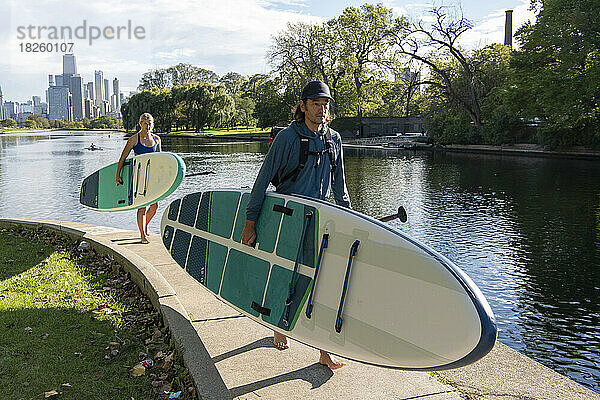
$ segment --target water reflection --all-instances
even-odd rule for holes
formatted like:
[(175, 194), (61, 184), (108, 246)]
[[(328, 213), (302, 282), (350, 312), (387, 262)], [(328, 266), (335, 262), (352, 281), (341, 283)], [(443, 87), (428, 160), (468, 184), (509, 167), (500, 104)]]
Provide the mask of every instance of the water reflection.
[[(487, 155), (370, 151), (346, 149), (345, 153), (348, 188), (354, 208), (372, 216), (389, 215), (402, 204), (408, 212), (408, 223), (391, 223), (452, 259), (471, 276), (487, 297), (497, 317), (501, 341), (589, 387), (600, 391), (600, 228), (600, 166), (597, 162)], [(79, 186), (84, 177), (108, 163), (117, 161), (124, 144), (123, 134), (84, 134), (78, 133), (58, 139), (44, 135), (0, 135), (0, 216), (69, 220), (136, 230), (135, 212), (101, 213), (83, 208), (78, 204)], [(187, 177), (174, 193), (159, 204), (158, 217), (150, 224), (150, 230), (158, 233), (161, 214), (171, 201), (188, 193), (221, 187), (251, 186), (267, 149), (264, 143), (238, 143), (180, 138), (164, 138), (163, 149), (177, 153), (184, 159), (189, 173), (213, 171), (213, 175)], [(104, 151), (84, 150), (92, 142)]]

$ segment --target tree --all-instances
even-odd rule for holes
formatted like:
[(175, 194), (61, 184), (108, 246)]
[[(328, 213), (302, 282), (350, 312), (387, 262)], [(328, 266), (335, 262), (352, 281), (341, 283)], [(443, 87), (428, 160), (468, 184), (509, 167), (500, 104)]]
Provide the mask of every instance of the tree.
[(475, 126), (482, 126), (480, 102), (482, 97), (478, 90), (479, 78), (477, 74), (477, 66), (473, 59), (469, 59), (468, 53), (461, 49), (458, 43), (460, 36), (472, 28), (473, 24), (460, 13), (456, 15), (451, 14), (456, 9), (441, 6), (432, 8), (430, 12), (433, 22), (427, 23), (422, 19), (410, 24), (407, 29), (396, 36), (397, 52), (398, 57), (406, 57), (426, 65), (431, 74), (431, 79), (421, 82), (436, 87), (450, 105), (454, 105), (466, 112)]
[(156, 88), (160, 89), (165, 88), (172, 86), (172, 77), (170, 72), (166, 69), (154, 69), (143, 74), (137, 89), (140, 91)]
[(13, 127), (17, 126), (17, 124), (15, 120), (11, 118), (6, 118), (8, 119), (3, 119), (1, 122), (1, 126), (6, 127)]
[(235, 103), (235, 113), (233, 121), (234, 125), (240, 125), (249, 126), (255, 124), (256, 120), (253, 116), (254, 111), (256, 103), (253, 99), (249, 97), (233, 96)]
[(138, 90), (163, 89), (195, 82), (207, 82), (213, 84), (217, 84), (219, 80), (218, 75), (212, 71), (197, 66), (182, 63), (166, 68), (155, 69), (144, 73), (138, 86)]
[(365, 4), (359, 9), (352, 7), (346, 8), (340, 16), (331, 23), (337, 38), (342, 43), (343, 61), (346, 70), (350, 72), (356, 91), (357, 112), (360, 124), (363, 110), (369, 102), (369, 97), (364, 89), (365, 85), (378, 77), (382, 77), (384, 68), (389, 67), (394, 61), (390, 53), (395, 37), (399, 37), (404, 28), (406, 23), (404, 19), (394, 17), (392, 10), (385, 8), (382, 4), (374, 5)]
[(219, 79), (219, 83), (224, 86), (228, 94), (233, 95), (241, 95), (244, 87), (247, 81), (247, 78), (240, 74), (235, 72), (229, 72), (223, 76)]
[(517, 31), (516, 37), (521, 46), (520, 50), (514, 52), (511, 62), (515, 75), (515, 84), (512, 94), (516, 100), (527, 99), (527, 101), (514, 102), (518, 112), (530, 119), (538, 118), (540, 122), (540, 138), (542, 142), (553, 146), (586, 145), (600, 145), (600, 104), (598, 100), (600, 92), (600, 2), (592, 0), (535, 0), (531, 6), (539, 11), (536, 23), (527, 23)]

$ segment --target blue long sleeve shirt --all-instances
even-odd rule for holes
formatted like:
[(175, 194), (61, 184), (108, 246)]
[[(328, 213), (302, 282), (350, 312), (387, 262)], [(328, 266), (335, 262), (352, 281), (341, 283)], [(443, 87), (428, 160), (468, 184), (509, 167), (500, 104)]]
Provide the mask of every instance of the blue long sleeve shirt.
[(298, 175), (295, 181), (289, 179), (283, 182), (276, 188), (276, 192), (286, 194), (298, 194), (319, 199), (325, 199), (332, 188), (335, 204), (350, 208), (351, 206), (345, 180), (342, 144), (339, 133), (330, 129), (336, 152), (336, 166), (333, 178), (333, 185), (331, 178), (331, 163), (329, 155), (323, 151), (326, 147), (326, 125), (318, 132), (312, 132), (304, 122), (293, 121), (289, 126), (278, 133), (273, 142), (268, 152), (253, 186), (246, 212), (246, 218), (251, 221), (257, 221), (262, 207), (267, 187), (277, 173), (280, 177), (284, 177), (298, 167), (300, 158), (300, 135), (309, 139), (309, 151), (322, 153), (320, 154), (309, 154), (305, 165)]

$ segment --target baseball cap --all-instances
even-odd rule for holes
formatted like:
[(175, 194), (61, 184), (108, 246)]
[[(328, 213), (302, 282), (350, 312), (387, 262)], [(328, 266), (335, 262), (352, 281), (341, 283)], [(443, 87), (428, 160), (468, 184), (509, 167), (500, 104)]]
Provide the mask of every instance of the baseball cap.
[(302, 89), (301, 99), (313, 99), (325, 97), (326, 98), (332, 99), (328, 85), (323, 82), (319, 81), (311, 81)]

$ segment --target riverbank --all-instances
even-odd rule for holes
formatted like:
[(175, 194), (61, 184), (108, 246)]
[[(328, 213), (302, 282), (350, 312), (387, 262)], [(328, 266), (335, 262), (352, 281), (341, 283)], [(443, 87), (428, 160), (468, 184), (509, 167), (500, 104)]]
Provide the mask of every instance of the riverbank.
[(192, 379), (183, 366), (180, 352), (171, 341), (169, 333), (149, 301), (129, 279), (122, 266), (110, 256), (97, 254), (93, 249), (71, 241), (66, 235), (40, 227), (33, 229), (19, 226), (14, 229), (0, 228), (0, 252), (3, 256), (0, 262), (0, 325), (6, 328), (0, 339), (0, 348), (11, 349), (0, 356), (0, 384), (6, 397), (16, 399), (41, 397), (71, 399), (112, 397), (164, 399), (166, 392), (182, 391), (180, 399), (191, 399), (195, 397)]
[(382, 138), (374, 138), (350, 140), (344, 143), (344, 148), (367, 149), (375, 149), (393, 152), (398, 151), (457, 152), (463, 153), (496, 154), (541, 157), (553, 157), (579, 159), (587, 159), (600, 160), (600, 151), (593, 150), (582, 147), (575, 147), (562, 149), (548, 150), (543, 146), (535, 144), (516, 144), (493, 146), (495, 145), (434, 145), (415, 140), (410, 137), (399, 137), (390, 139)]
[(100, 133), (109, 132), (126, 132), (122, 129), (98, 129), (76, 128), (55, 128), (35, 129), (17, 128), (19, 129), (0, 128), (0, 134), (19, 133), (35, 133), (58, 132), (68, 132), (72, 131), (87, 132), (102, 132)]
[(77, 240), (86, 240), (101, 254), (111, 255), (122, 264), (133, 280), (160, 311), (174, 338), (184, 348), (183, 359), (194, 380), (201, 399), (323, 399), (436, 398), (450, 400), (470, 399), (511, 400), (523, 399), (582, 400), (599, 400), (599, 395), (498, 342), (491, 353), (474, 364), (458, 369), (434, 373), (391, 370), (348, 361), (348, 366), (334, 372), (316, 363), (318, 352), (293, 340), (287, 351), (278, 351), (270, 344), (272, 332), (248, 319), (219, 301), (176, 264), (162, 245), (160, 235), (151, 234), (151, 245), (141, 245), (137, 232), (70, 222), (0, 219), (0, 225), (41, 225), (68, 235)]

